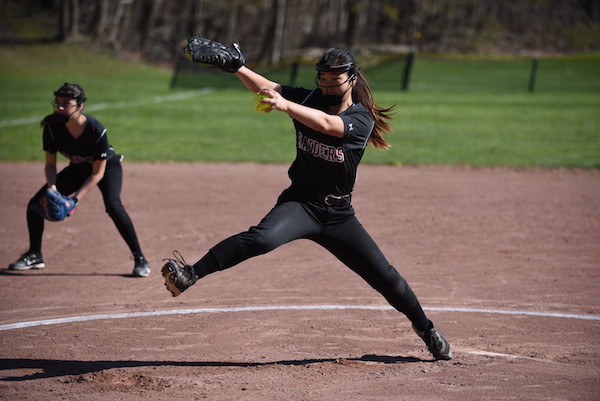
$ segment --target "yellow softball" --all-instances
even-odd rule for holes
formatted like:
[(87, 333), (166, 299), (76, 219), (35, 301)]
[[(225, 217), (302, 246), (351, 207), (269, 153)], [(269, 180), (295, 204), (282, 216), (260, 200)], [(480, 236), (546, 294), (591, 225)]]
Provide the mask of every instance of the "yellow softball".
[(258, 93), (254, 96), (253, 102), (255, 109), (260, 112), (265, 113), (266, 113), (268, 109), (270, 109), (272, 105), (268, 103), (263, 103), (259, 100), (263, 99), (270, 98), (270, 96), (264, 94)]

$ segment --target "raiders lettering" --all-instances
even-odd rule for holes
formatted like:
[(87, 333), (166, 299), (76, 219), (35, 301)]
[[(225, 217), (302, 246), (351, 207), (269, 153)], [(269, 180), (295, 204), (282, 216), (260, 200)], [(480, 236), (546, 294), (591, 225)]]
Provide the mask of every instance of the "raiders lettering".
[(336, 147), (329, 145), (321, 143), (313, 139), (304, 136), (302, 133), (298, 132), (298, 148), (303, 151), (310, 153), (314, 156), (331, 162), (343, 163), (345, 158), (344, 157), (343, 149), (340, 147)]
[(66, 157), (70, 160), (70, 162), (75, 164), (86, 163), (93, 163), (94, 160), (92, 156), (85, 156), (85, 157), (77, 155), (69, 155), (63, 152), (60, 152)]

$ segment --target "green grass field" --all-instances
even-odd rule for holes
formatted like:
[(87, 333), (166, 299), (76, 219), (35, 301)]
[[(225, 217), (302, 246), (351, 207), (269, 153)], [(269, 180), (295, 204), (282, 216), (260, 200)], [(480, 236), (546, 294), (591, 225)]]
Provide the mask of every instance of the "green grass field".
[[(377, 64), (365, 61), (365, 71), (373, 86), (377, 102), (384, 106), (397, 105), (394, 133), (388, 138), (394, 147), (387, 151), (368, 150), (364, 162), (392, 164), (456, 164), (600, 168), (600, 56), (592, 55), (579, 58), (540, 60), (535, 91), (527, 91), (531, 61), (522, 59), (504, 60), (457, 59), (417, 57), (408, 91), (401, 91), (403, 59)], [(43, 161), (39, 120), (51, 111), (52, 92), (64, 82), (80, 83), (87, 92), (86, 112), (98, 118), (108, 128), (110, 143), (130, 161), (230, 161), (291, 162), (295, 153), (293, 129), (288, 117), (278, 112), (259, 114), (252, 108), (252, 95), (225, 73), (200, 75), (202, 86), (169, 88), (173, 71), (130, 61), (123, 61), (81, 45), (45, 45), (0, 46), (0, 161)], [(314, 69), (301, 68), (296, 83), (313, 86)], [(288, 84), (290, 74), (288, 69), (264, 72), (272, 79)]]

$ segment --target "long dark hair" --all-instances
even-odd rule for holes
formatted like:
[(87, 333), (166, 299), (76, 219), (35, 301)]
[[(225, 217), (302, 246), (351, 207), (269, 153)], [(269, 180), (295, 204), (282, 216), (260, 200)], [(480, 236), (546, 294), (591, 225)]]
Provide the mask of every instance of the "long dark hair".
[(357, 64), (354, 56), (351, 51), (345, 49), (331, 48), (325, 51), (316, 66), (317, 71), (331, 71), (348, 72), (349, 76), (354, 80), (354, 85), (352, 91), (352, 102), (361, 104), (374, 115), (374, 126), (373, 131), (369, 139), (369, 143), (376, 148), (386, 149), (392, 147), (383, 136), (391, 133), (391, 127), (388, 121), (394, 118), (392, 116), (395, 106), (385, 108), (381, 107), (374, 102), (372, 91), (368, 82), (365, 76)]

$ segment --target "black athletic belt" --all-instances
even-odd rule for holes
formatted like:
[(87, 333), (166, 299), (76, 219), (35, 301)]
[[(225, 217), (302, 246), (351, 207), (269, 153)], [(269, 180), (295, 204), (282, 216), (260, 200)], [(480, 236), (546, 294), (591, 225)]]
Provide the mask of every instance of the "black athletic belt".
[(322, 203), (328, 206), (334, 206), (338, 207), (343, 206), (349, 206), (351, 201), (351, 194), (339, 195), (330, 194), (324, 195), (326, 194), (320, 194), (317, 200)]

